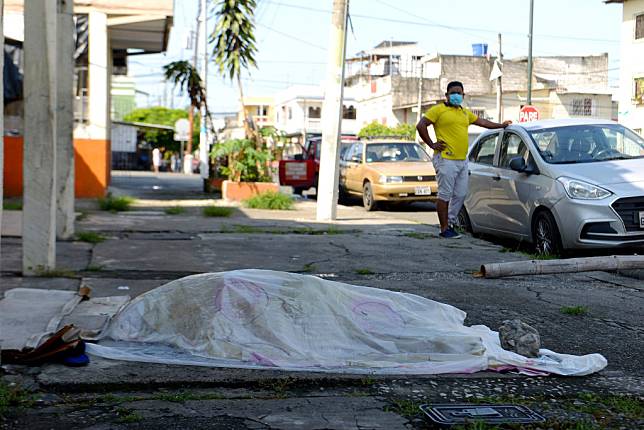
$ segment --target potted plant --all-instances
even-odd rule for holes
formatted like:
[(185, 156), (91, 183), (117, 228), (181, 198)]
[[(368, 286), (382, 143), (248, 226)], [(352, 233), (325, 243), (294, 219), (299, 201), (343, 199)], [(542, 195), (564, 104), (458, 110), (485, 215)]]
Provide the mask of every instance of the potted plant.
[(241, 201), (267, 191), (279, 192), (279, 185), (271, 182), (272, 180), (270, 173), (266, 167), (270, 159), (270, 153), (264, 148), (258, 149), (255, 141), (250, 139), (230, 139), (215, 145), (210, 154), (211, 158), (226, 159), (226, 165), (220, 166), (219, 170), (227, 179), (222, 181), (221, 187), (222, 197), (227, 200)]

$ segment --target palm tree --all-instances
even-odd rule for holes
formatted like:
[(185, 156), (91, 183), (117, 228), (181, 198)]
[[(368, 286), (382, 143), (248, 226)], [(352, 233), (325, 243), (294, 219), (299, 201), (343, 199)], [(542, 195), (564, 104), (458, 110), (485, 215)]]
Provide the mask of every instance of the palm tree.
[[(256, 0), (220, 0), (215, 7), (215, 13), (217, 22), (215, 28), (210, 36), (210, 41), (214, 43), (213, 54), (215, 63), (218, 65), (220, 74), (237, 81), (246, 134), (249, 138), (251, 133), (245, 109), (241, 76), (242, 68), (247, 70), (251, 67), (257, 67), (255, 57), (257, 50), (254, 32), (255, 25), (253, 17), (256, 6)], [(256, 145), (260, 145), (259, 138)]]
[[(187, 61), (175, 61), (163, 66), (165, 79), (174, 83), (175, 86), (179, 86), (181, 92), (187, 92), (190, 100), (189, 118), (190, 126), (190, 137), (186, 148), (188, 153), (192, 153), (192, 147), (194, 130), (194, 108), (198, 109), (203, 105), (206, 111), (206, 116), (210, 115), (207, 104), (206, 91), (203, 85), (203, 81), (194, 66)], [(205, 118), (201, 118), (201, 121), (205, 121)]]

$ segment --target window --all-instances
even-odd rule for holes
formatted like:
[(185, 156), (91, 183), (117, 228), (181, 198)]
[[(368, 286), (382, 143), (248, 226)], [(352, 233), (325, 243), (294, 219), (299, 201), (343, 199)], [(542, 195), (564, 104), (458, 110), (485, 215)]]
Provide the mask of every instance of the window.
[(469, 157), (470, 161), (482, 164), (491, 165), (493, 164), (496, 146), (498, 138), (498, 134), (493, 134), (493, 135), (483, 138), (477, 145), (473, 150)]
[(308, 117), (311, 119), (320, 119), (321, 117), (321, 108), (319, 107), (308, 107)]
[(634, 79), (634, 99), (635, 103), (640, 104), (644, 104), (644, 77), (639, 77)]
[(485, 112), (485, 108), (473, 108), (472, 107), (471, 112), (479, 118), (486, 119)]
[(574, 116), (593, 116), (593, 98), (579, 98), (577, 99), (573, 99), (571, 109), (572, 110), (571, 114)]
[(290, 107), (288, 107), (288, 118), (289, 120), (292, 119), (292, 108)]
[(268, 114), (268, 107), (266, 106), (259, 105), (258, 107), (257, 105), (256, 116), (267, 116)]
[(362, 156), (364, 143), (355, 143), (350, 149), (346, 151), (344, 160), (347, 161), (353, 161), (357, 159), (361, 161), (357, 161), (362, 163)]
[(636, 21), (635, 26), (635, 39), (643, 39), (644, 37), (644, 14), (643, 14), (636, 16), (635, 21)]
[(355, 106), (352, 105), (348, 106), (343, 106), (343, 113), (342, 118), (345, 119), (350, 119), (355, 120), (356, 118), (356, 111)]
[[(530, 135), (538, 146), (540, 154), (544, 161), (556, 164), (601, 162), (609, 160), (639, 158), (644, 157), (644, 139), (628, 129), (618, 124), (601, 124), (597, 125), (575, 125), (533, 130), (529, 131)], [(542, 146), (545, 142), (549, 142), (544, 150)]]
[(523, 158), (526, 163), (528, 162), (529, 151), (526, 145), (519, 136), (513, 133), (505, 132), (503, 139), (501, 149), (499, 166), (503, 168), (510, 168), (510, 161), (514, 158), (519, 156)]

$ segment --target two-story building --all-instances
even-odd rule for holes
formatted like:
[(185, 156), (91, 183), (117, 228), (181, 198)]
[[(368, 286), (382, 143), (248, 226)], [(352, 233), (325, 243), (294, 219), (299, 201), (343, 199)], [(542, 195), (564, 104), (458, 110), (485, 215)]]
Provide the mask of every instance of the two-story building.
[[(466, 95), (466, 104), (479, 116), (492, 119), (497, 118), (496, 99), (496, 81), (490, 79), (494, 64), (495, 57), (467, 55), (425, 54), (414, 42), (389, 42), (385, 41), (369, 51), (362, 52), (347, 60), (348, 69), (346, 85), (353, 90), (358, 103), (358, 127), (374, 121), (393, 126), (402, 123), (414, 123), (417, 118), (417, 106), (420, 98), (423, 111), (444, 99), (445, 89), (449, 81), (458, 80), (464, 83)], [(612, 96), (608, 86), (608, 54), (599, 55), (538, 57), (533, 58), (532, 103), (539, 109), (542, 118), (568, 118), (573, 117), (612, 118)], [(520, 108), (527, 102), (527, 58), (503, 60), (503, 118), (517, 120)]]
[[(173, 19), (173, 0), (74, 0), (75, 48), (74, 113), (75, 191), (77, 197), (104, 197), (110, 181), (111, 135), (111, 114), (124, 112), (132, 108), (132, 80), (126, 77), (128, 60), (132, 56), (166, 51)], [(4, 190), (6, 196), (22, 195), (23, 140), (22, 135), (24, 117), (22, 109), (10, 109), (5, 112), (11, 136), (5, 136), (4, 177)], [(24, 40), (24, 0), (4, 0), (4, 34), (19, 46)], [(112, 99), (112, 85), (118, 85), (116, 100)]]
[[(276, 94), (274, 98), (275, 102), (275, 127), (288, 135), (295, 136), (322, 133), (322, 108), (324, 97), (324, 90), (321, 86), (295, 85), (283, 91)], [(357, 119), (358, 112), (357, 101), (354, 95), (354, 90), (350, 88), (344, 88), (343, 109), (341, 129), (342, 134), (357, 134), (360, 128)]]
[(623, 11), (621, 34), (620, 67), (620, 87), (618, 96), (619, 106), (619, 122), (644, 136), (644, 0), (606, 0), (605, 3), (622, 3)]

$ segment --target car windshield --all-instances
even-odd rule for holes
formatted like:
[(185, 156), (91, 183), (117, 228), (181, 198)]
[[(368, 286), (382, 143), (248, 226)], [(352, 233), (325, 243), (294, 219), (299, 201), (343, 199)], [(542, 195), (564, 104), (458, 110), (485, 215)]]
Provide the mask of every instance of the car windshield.
[(430, 161), (429, 156), (421, 146), (413, 142), (393, 142), (389, 143), (371, 143), (366, 146), (366, 163), (383, 162), (409, 162)]
[(591, 125), (579, 125), (540, 129), (528, 131), (537, 147), (542, 158), (548, 163), (559, 164), (584, 163), (637, 158), (644, 158), (644, 140), (634, 132), (625, 127), (618, 124), (607, 124)]

